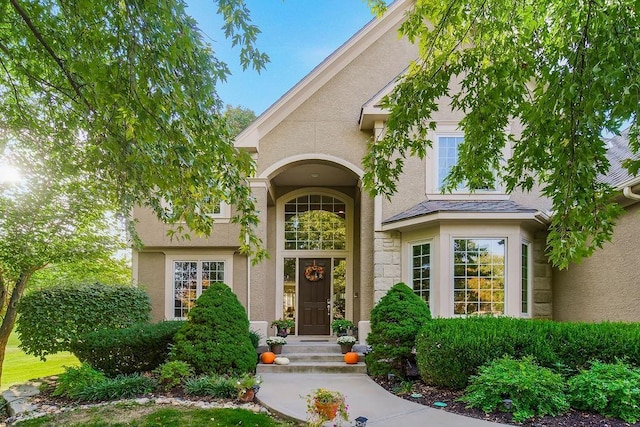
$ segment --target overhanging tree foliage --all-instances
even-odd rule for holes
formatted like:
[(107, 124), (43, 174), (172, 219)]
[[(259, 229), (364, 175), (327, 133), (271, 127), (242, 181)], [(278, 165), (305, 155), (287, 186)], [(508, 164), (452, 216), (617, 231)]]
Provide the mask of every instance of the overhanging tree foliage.
[[(190, 232), (209, 234), (214, 223), (209, 215), (220, 200), (233, 204), (238, 214), (235, 219), (241, 230), (239, 246), (259, 260), (264, 254), (252, 229), (258, 220), (247, 179), (255, 168), (249, 154), (233, 147), (232, 132), (222, 114), (222, 105), (214, 86), (229, 74), (228, 68), (204, 41), (194, 19), (187, 15), (182, 0), (155, 2), (129, 0), (125, 1), (7, 0), (0, 6), (0, 150), (12, 139), (39, 151), (43, 157), (56, 157), (60, 172), (83, 170), (103, 186), (104, 197), (114, 202), (123, 214), (128, 215), (135, 205), (150, 206), (161, 220), (178, 224), (173, 231), (182, 237)], [(232, 0), (215, 0), (224, 21), (223, 34), (239, 47), (242, 66), (260, 70), (269, 58), (254, 48), (258, 30), (252, 23), (244, 3)]]
[[(528, 191), (540, 183), (543, 194), (552, 200), (554, 212), (548, 238), (548, 254), (554, 265), (562, 268), (589, 255), (611, 237), (615, 220), (621, 211), (611, 200), (613, 189), (596, 178), (609, 170), (604, 140), (600, 137), (603, 131), (618, 132), (623, 123), (630, 122), (630, 147), (635, 154), (640, 150), (638, 115), (640, 108), (640, 19), (636, 1), (626, 0), (601, 2), (593, 0), (532, 0), (513, 2), (503, 0), (439, 1), (416, 0), (400, 30), (410, 41), (419, 43), (420, 57), (410, 67), (384, 105), (391, 110), (384, 139), (371, 147), (365, 159), (365, 184), (375, 194), (389, 195), (394, 192), (407, 155), (423, 156), (432, 143), (428, 138), (428, 131), (437, 127), (433, 117), (441, 97), (450, 96), (452, 107), (466, 113), (460, 124), (466, 140), (460, 148), (458, 161), (446, 182), (446, 192), (464, 180), (470, 188), (482, 188), (493, 181), (494, 171), (499, 171), (509, 192), (518, 187)], [(504, 132), (511, 118), (523, 124), (523, 135), (515, 136)], [(513, 156), (504, 164), (501, 151), (507, 143), (513, 143)], [(640, 159), (626, 161), (626, 166), (633, 175), (640, 169)], [(453, 93), (450, 83), (455, 77), (461, 80), (461, 91)], [(378, 8), (384, 8), (384, 1), (373, 1)]]

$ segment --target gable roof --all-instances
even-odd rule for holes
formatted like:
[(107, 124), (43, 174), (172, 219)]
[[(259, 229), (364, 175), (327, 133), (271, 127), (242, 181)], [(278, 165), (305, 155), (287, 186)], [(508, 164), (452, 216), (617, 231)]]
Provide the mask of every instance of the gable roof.
[(266, 135), (338, 73), (349, 63), (373, 44), (384, 34), (396, 26), (404, 19), (406, 10), (413, 4), (414, 0), (397, 0), (388, 6), (386, 13), (380, 18), (375, 18), (366, 25), (316, 67), (298, 83), (274, 103), (243, 131), (236, 137), (235, 146), (253, 152), (259, 151), (259, 142), (262, 136)]

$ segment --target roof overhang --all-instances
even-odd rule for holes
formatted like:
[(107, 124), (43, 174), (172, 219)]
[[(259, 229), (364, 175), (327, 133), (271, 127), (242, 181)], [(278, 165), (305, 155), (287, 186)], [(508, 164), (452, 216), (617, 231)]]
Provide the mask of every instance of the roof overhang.
[(498, 213), (494, 212), (463, 212), (441, 211), (420, 216), (382, 224), (381, 231), (400, 231), (404, 232), (427, 226), (435, 225), (442, 222), (450, 222), (454, 221), (465, 222), (520, 222), (518, 223), (528, 222), (535, 225), (548, 225), (549, 221), (549, 216), (545, 213), (541, 211), (516, 213), (502, 212)]

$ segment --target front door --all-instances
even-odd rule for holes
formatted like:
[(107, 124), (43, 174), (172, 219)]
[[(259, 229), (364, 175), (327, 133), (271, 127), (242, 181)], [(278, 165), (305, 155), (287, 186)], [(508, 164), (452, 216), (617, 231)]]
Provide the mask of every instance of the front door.
[(331, 258), (301, 258), (299, 261), (299, 282), (298, 333), (300, 335), (329, 335), (330, 331), (331, 282)]

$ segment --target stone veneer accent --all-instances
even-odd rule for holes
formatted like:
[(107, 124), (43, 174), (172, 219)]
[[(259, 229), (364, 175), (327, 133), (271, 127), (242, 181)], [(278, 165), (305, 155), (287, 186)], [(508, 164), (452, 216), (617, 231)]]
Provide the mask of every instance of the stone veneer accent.
[(391, 232), (374, 232), (374, 272), (373, 277), (374, 285), (374, 303), (377, 303), (387, 292), (391, 287), (402, 280), (401, 255), (401, 236), (399, 232), (395, 231)]
[(533, 295), (533, 301), (532, 314), (533, 318), (552, 319), (553, 314), (552, 295), (552, 268), (545, 253), (547, 232), (537, 232), (534, 237), (533, 245), (533, 285), (532, 289)]

